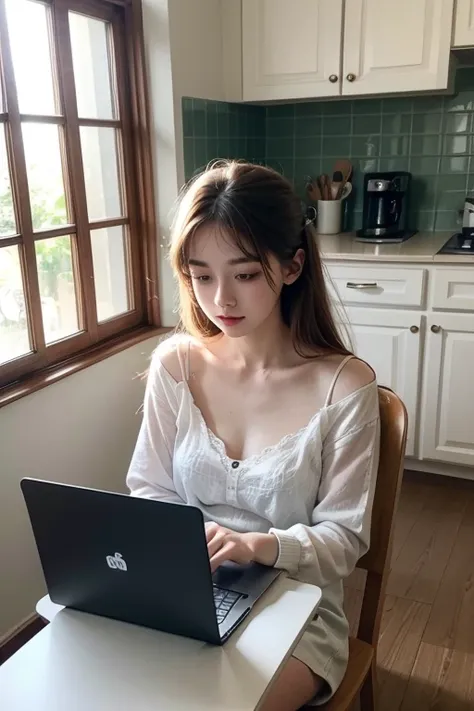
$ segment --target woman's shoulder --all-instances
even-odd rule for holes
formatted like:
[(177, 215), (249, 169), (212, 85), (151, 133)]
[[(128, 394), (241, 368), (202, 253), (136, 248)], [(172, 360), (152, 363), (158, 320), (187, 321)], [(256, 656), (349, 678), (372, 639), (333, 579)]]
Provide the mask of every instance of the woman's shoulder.
[(201, 345), (198, 341), (191, 336), (185, 333), (174, 333), (161, 341), (155, 349), (152, 358), (152, 362), (155, 369), (164, 369), (172, 378), (177, 383), (186, 378), (189, 371), (189, 361), (191, 352), (195, 352), (200, 349)]
[(330, 437), (336, 439), (358, 430), (368, 425), (373, 425), (380, 417), (379, 409), (378, 388), (376, 377), (372, 368), (362, 360), (354, 357), (345, 361), (344, 358), (340, 359), (334, 374), (335, 380), (327, 411), (327, 417), (328, 433)]
[(344, 400), (349, 397), (358, 393), (362, 394), (367, 391), (369, 392), (376, 391), (377, 387), (376, 376), (374, 370), (364, 361), (356, 357), (341, 357), (334, 373), (335, 380), (331, 400), (331, 404), (335, 404)]

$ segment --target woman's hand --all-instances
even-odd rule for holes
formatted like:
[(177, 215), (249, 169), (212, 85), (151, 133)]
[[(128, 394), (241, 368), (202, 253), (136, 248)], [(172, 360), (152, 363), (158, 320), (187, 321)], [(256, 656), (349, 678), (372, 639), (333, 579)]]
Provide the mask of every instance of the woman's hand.
[(273, 566), (278, 558), (279, 550), (278, 539), (273, 534), (251, 533), (238, 533), (212, 522), (205, 524), (208, 549), (212, 573), (225, 561), (230, 561), (240, 564), (246, 564), (253, 561), (269, 566)]

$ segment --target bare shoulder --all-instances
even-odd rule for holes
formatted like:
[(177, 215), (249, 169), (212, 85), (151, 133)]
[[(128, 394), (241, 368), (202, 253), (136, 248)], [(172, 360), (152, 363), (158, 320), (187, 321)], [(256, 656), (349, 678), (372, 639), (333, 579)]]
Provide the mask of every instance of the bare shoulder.
[(372, 383), (376, 384), (376, 377), (372, 368), (365, 362), (357, 358), (350, 358), (344, 365), (337, 378), (335, 385), (331, 402), (334, 403), (345, 398), (366, 386)]
[(153, 359), (156, 363), (160, 363), (177, 383), (183, 379), (181, 363), (184, 363), (188, 348), (187, 337), (183, 334), (174, 334), (161, 342), (154, 351)]
[(155, 350), (153, 358), (160, 363), (176, 382), (182, 381), (185, 373), (187, 359), (193, 354), (193, 359), (196, 358), (194, 354), (200, 350), (200, 344), (193, 338), (186, 334), (175, 334), (161, 342)]

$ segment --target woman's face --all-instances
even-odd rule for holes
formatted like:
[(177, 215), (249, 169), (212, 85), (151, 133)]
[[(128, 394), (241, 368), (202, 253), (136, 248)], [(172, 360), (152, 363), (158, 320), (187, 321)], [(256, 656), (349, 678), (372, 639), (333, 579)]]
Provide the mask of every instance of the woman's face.
[(269, 319), (279, 315), (280, 309), (279, 304), (282, 285), (293, 283), (299, 276), (304, 259), (304, 252), (299, 249), (291, 265), (283, 267), (272, 254), (269, 259), (271, 274), (274, 282), (273, 287), (268, 283), (260, 263), (255, 260), (249, 260), (240, 250), (233, 240), (214, 225), (204, 225), (196, 231), (191, 242), (189, 256), (189, 265), (195, 297), (200, 307), (206, 315), (222, 332), (231, 337), (245, 336), (261, 326)]

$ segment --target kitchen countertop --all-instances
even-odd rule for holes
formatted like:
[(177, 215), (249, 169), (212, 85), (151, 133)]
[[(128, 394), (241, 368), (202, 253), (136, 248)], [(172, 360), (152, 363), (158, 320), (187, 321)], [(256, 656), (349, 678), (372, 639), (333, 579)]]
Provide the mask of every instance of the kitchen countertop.
[(419, 232), (404, 242), (396, 244), (385, 244), (364, 243), (354, 240), (355, 232), (350, 232), (334, 235), (323, 235), (317, 234), (316, 237), (323, 259), (331, 260), (404, 262), (425, 263), (474, 264), (474, 253), (468, 254), (436, 254), (439, 250), (451, 236), (453, 232)]

